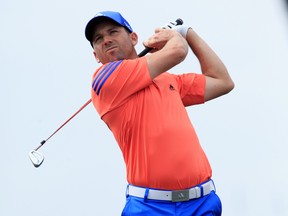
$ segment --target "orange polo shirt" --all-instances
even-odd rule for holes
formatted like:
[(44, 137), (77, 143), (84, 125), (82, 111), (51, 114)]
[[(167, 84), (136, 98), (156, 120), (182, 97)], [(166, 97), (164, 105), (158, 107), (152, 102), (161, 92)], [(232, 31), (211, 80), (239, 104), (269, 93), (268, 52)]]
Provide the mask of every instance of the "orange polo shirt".
[(112, 132), (122, 152), (126, 164), (127, 178), (128, 183), (138, 186), (170, 190), (178, 190), (192, 187), (209, 179), (212, 173), (210, 165), (204, 152), (200, 145), (197, 135), (191, 123), (187, 112), (185, 106), (204, 103), (204, 96), (206, 79), (204, 75), (191, 73), (180, 75), (174, 75), (166, 72), (160, 75), (153, 80), (150, 78), (146, 58), (142, 57), (134, 60), (124, 60), (107, 63), (96, 70), (92, 80), (92, 101), (101, 118), (107, 125)]

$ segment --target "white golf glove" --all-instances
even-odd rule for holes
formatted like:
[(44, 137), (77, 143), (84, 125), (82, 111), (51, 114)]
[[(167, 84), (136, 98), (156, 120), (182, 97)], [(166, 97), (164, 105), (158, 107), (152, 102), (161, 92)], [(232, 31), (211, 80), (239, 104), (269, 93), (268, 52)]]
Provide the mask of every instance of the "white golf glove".
[(190, 27), (183, 25), (177, 25), (177, 23), (175, 22), (170, 22), (165, 25), (161, 27), (163, 28), (166, 29), (172, 29), (178, 32), (179, 33), (186, 39), (187, 33)]

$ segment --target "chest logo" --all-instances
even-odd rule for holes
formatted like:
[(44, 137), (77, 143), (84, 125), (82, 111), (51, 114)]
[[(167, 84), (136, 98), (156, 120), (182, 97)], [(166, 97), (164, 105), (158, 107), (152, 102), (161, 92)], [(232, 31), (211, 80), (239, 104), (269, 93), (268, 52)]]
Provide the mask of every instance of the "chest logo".
[(175, 90), (174, 86), (171, 84), (170, 83), (169, 89), (171, 90)]

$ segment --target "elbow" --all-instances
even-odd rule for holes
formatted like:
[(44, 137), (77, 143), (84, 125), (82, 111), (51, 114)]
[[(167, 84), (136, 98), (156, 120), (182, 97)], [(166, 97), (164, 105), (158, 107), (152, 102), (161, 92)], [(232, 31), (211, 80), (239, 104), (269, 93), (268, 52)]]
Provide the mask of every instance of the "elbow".
[(230, 79), (229, 80), (223, 81), (221, 85), (219, 82), (220, 85), (216, 88), (214, 89), (213, 93), (210, 94), (212, 95), (207, 94), (207, 98), (206, 99), (207, 101), (213, 99), (227, 94), (233, 90), (235, 86), (234, 82)]
[(186, 46), (187, 47), (182, 47), (181, 52), (181, 61), (185, 61), (184, 60), (188, 54), (188, 47)]
[(234, 89), (235, 85), (233, 81), (229, 76), (228, 78), (221, 81), (221, 85), (219, 82), (219, 95), (216, 97), (223, 95), (225, 95), (232, 91)]
[(170, 63), (174, 66), (184, 61), (188, 53), (188, 44), (186, 40), (180, 35), (178, 36), (180, 37), (175, 37), (173, 41), (172, 39), (163, 47), (165, 48), (160, 50), (163, 52), (164, 52), (167, 60), (170, 59), (169, 63)]
[(233, 81), (230, 77), (228, 73), (223, 77), (221, 79), (219, 78), (214, 78), (210, 76), (206, 76), (206, 86), (205, 97), (205, 101), (208, 101), (221, 96), (227, 94), (234, 89), (235, 85)]
[(230, 77), (229, 74), (227, 77), (222, 79), (219, 83), (219, 91), (221, 88), (222, 95), (228, 94), (230, 92), (234, 89), (235, 85), (233, 81)]
[(188, 49), (187, 46), (179, 46), (174, 48), (177, 50), (174, 53), (173, 51), (173, 55), (175, 59), (175, 60), (177, 63), (178, 64), (185, 60), (186, 57), (188, 53)]
[(234, 89), (235, 85), (235, 84), (232, 79), (229, 79), (226, 84), (226, 88), (227, 92), (228, 93)]
[(226, 94), (230, 92), (234, 89), (235, 85), (235, 84), (229, 74), (227, 70), (226, 68), (224, 74), (226, 74), (222, 77), (222, 81), (223, 93)]

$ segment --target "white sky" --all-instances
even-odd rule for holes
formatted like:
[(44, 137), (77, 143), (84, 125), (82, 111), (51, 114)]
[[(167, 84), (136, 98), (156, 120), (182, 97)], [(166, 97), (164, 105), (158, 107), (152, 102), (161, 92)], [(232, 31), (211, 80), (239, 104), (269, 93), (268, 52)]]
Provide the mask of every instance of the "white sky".
[[(28, 152), (36, 147), (90, 98), (90, 83), (93, 72), (99, 65), (95, 62), (90, 45), (84, 35), (85, 24), (100, 10), (116, 10), (121, 12), (138, 34), (140, 41), (137, 50), (142, 51), (142, 41), (153, 33), (154, 28), (181, 17), (186, 25), (192, 26), (213, 48), (221, 56), (237, 86), (230, 94), (203, 105), (189, 108), (188, 110), (213, 169), (213, 178), (223, 205), (223, 216), (288, 215), (287, 183), (288, 179), (287, 134), (288, 110), (287, 84), (288, 72), (287, 60), (288, 52), (288, 15), (283, 0), (248, 0), (236, 1), (222, 0), (216, 1), (208, 0), (188, 1), (180, 0), (173, 4), (163, 0), (132, 1), (128, 3), (121, 1), (58, 1), (14, 0), (8, 1), (0, 0), (0, 96), (1, 100), (0, 143), (0, 215), (10, 216), (23, 215), (40, 215), (44, 216), (59, 215), (120, 215), (125, 201), (125, 168), (120, 151), (110, 132), (101, 120), (91, 104), (40, 149), (46, 158), (42, 166), (38, 170), (34, 168), (28, 157)], [(200, 72), (197, 60), (190, 53), (186, 61), (170, 71), (177, 73), (192, 71)]]

